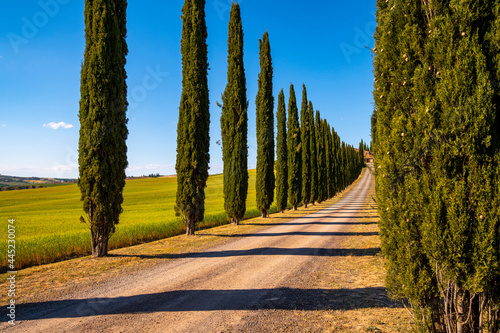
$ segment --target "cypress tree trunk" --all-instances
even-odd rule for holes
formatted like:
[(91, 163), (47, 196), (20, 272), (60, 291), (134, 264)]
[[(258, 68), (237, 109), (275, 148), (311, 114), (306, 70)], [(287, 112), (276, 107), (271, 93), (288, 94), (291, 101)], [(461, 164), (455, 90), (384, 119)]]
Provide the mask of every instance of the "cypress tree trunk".
[(186, 235), (194, 235), (197, 222), (202, 222), (204, 216), (205, 189), (208, 176), (209, 152), (209, 128), (210, 124), (209, 105), (209, 96), (207, 80), (208, 63), (206, 38), (207, 34), (205, 19), (205, 0), (184, 0), (182, 20), (183, 24), (181, 45), (182, 63), (182, 91), (177, 132), (177, 156), (176, 161), (177, 187), (175, 211), (177, 215), (182, 217), (186, 224)]
[(287, 207), (288, 195), (288, 160), (287, 141), (286, 118), (286, 109), (283, 88), (280, 92), (278, 99), (277, 122), (277, 147), (276, 153), (277, 157), (276, 164), (276, 192), (277, 210), (283, 213)]
[(301, 201), (301, 192), (302, 188), (301, 183), (302, 178), (301, 165), (301, 137), (299, 123), (298, 111), (296, 103), (296, 97), (293, 84), (290, 84), (290, 92), (288, 110), (288, 118), (287, 123), (288, 131), (287, 136), (288, 158), (288, 195), (289, 201), (292, 206), (294, 211), (297, 210), (297, 206)]
[(247, 141), (247, 109), (248, 103), (246, 97), (246, 81), (243, 60), (243, 32), (239, 4), (233, 2), (230, 14), (228, 41), (228, 71), (227, 75), (228, 83), (222, 96), (223, 106), (222, 104), (221, 127), (224, 169), (223, 174), (224, 183), (223, 187), (225, 211), (233, 224), (238, 225), (245, 213), (248, 188), (248, 175), (247, 158), (248, 154)]
[(308, 114), (308, 106), (307, 93), (305, 85), (303, 84), (302, 98), (302, 102), (300, 114), (301, 132), (300, 130), (301, 135), (302, 167), (302, 203), (306, 209), (311, 196), (311, 171), (310, 136), (310, 124)]
[(186, 227), (186, 235), (190, 236), (195, 234), (196, 220), (192, 218), (188, 217), (185, 219)]
[(257, 114), (256, 118), (257, 128), (257, 159), (256, 182), (256, 191), (257, 207), (260, 211), (263, 218), (269, 216), (269, 209), (274, 199), (275, 176), (274, 173), (274, 98), (272, 94), (273, 90), (273, 73), (271, 52), (268, 33), (266, 31), (263, 36), (262, 40), (259, 40), (260, 54), (260, 66), (261, 70), (258, 81), (258, 93), (256, 99), (256, 104)]
[(128, 103), (126, 99), (127, 91), (125, 65), (128, 51), (126, 41), (126, 0), (86, 0), (84, 13), (86, 46), (81, 74), (81, 96), (79, 113), (80, 125), (79, 152), (79, 175), (78, 184), (86, 218), (80, 217), (81, 221), (87, 223), (91, 232), (92, 255), (97, 258), (107, 255), (108, 238), (114, 233), (122, 209), (123, 197), (122, 192), (125, 185), (125, 169), (128, 163), (126, 141), (128, 135), (126, 113)]

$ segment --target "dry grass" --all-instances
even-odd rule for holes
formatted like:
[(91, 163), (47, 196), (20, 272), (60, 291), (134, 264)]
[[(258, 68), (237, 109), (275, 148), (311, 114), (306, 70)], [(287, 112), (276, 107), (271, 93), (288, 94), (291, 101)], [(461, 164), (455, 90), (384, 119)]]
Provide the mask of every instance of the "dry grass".
[[(384, 260), (380, 252), (374, 250), (374, 255), (358, 256), (337, 256), (332, 259), (330, 266), (325, 270), (328, 274), (320, 274), (317, 279), (318, 287), (341, 290), (337, 297), (348, 301), (352, 309), (327, 311), (324, 316), (330, 326), (325, 328), (325, 332), (409, 332), (413, 329), (411, 324), (412, 318), (402, 305), (389, 299), (385, 290), (385, 275)], [(339, 247), (347, 249), (380, 249), (380, 236), (352, 236), (339, 241)], [(376, 223), (378, 218), (376, 209), (367, 212), (373, 218), (365, 218), (361, 221), (368, 224), (353, 224), (344, 230), (350, 232), (357, 232), (370, 233), (379, 231)]]

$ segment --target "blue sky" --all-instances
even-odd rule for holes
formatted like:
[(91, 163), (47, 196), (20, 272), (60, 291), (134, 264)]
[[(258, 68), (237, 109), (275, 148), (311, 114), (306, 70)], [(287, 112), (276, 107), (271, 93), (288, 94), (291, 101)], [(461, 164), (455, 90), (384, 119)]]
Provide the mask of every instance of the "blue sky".
[[(34, 0), (30, 1), (3, 1), (0, 10), (4, 14), (0, 23), (0, 174), (8, 175), (74, 178), (78, 176), (78, 154), (80, 67), (83, 60), (84, 45), (83, 0)], [(300, 106), (302, 83), (306, 85), (309, 99), (336, 130), (344, 141), (357, 147), (360, 140), (370, 142), (370, 118), (373, 108), (372, 88), (373, 84), (372, 59), (369, 47), (373, 47), (372, 37), (375, 27), (375, 0), (340, 1), (240, 0), (244, 33), (249, 123), (249, 167), (256, 167), (255, 102), (259, 69), (259, 40), (265, 31), (269, 32), (274, 71), (275, 110), (279, 91), (284, 88), (287, 104), (290, 83), (294, 84)], [(143, 1), (128, 0), (128, 48), (127, 66), (129, 137), (127, 141), (129, 166), (126, 175), (135, 176), (152, 173), (175, 174), (176, 128), (181, 90), (181, 60), (180, 49), (182, 0)], [(222, 169), (221, 148), (215, 142), (220, 139), (220, 109), (216, 106), (226, 85), (227, 55), (227, 30), (231, 0), (207, 0), (206, 9), (210, 71), (209, 77), (211, 124), (211, 173), (220, 173)]]

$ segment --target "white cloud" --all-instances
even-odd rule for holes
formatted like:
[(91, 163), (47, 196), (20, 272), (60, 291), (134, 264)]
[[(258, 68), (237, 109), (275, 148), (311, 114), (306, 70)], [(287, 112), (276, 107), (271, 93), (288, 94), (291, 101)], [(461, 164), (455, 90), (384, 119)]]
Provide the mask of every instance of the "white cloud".
[(5, 175), (27, 177), (42, 177), (65, 178), (78, 178), (78, 164), (64, 164), (57, 162), (51, 164), (51, 166), (41, 165), (0, 164), (0, 174)]
[(52, 163), (54, 164), (50, 167), (44, 169), (51, 175), (56, 175), (56, 178), (64, 178), (68, 173), (73, 174), (74, 174), (78, 172), (78, 165), (76, 164), (64, 164), (60, 163), (56, 162), (58, 163)]
[(135, 172), (133, 171), (150, 170), (169, 169), (175, 168), (173, 164), (159, 165), (161, 164), (148, 164), (146, 165), (140, 165), (129, 166), (126, 171)]
[(6, 127), (6, 124), (2, 124), (2, 127)]
[(162, 175), (170, 175), (175, 174), (175, 164), (148, 164), (146, 165), (130, 165), (126, 170), (127, 176), (139, 176), (152, 173), (159, 173)]
[(52, 129), (54, 130), (58, 130), (56, 129), (62, 128), (66, 129), (73, 128), (74, 126), (70, 124), (68, 124), (64, 122), (54, 123), (56, 122), (51, 122), (47, 124), (42, 125), (44, 126), (42, 127), (47, 127)]

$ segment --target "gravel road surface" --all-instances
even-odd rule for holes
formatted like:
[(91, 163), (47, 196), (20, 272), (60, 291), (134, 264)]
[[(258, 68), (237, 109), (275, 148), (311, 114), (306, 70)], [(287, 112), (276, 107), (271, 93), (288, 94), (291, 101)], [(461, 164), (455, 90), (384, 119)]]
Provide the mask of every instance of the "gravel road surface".
[(65, 299), (20, 305), (17, 313), (20, 321), (13, 327), (4, 322), (0, 326), (0, 331), (39, 332), (259, 332), (258, 323), (266, 310), (307, 310), (326, 309), (334, 300), (328, 299), (328, 290), (315, 288), (310, 273), (321, 269), (325, 259), (331, 256), (357, 254), (355, 249), (346, 250), (336, 247), (335, 237), (350, 235), (342, 230), (346, 224), (359, 221), (363, 215), (362, 208), (373, 179), (371, 172), (364, 172), (364, 176), (351, 191), (331, 207), (310, 215), (274, 225), (260, 232), (234, 236), (234, 240), (204, 252), (184, 254), (175, 259), (147, 270), (132, 273), (78, 292), (69, 292)]

